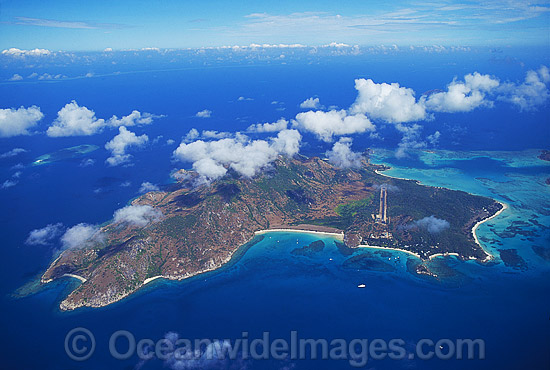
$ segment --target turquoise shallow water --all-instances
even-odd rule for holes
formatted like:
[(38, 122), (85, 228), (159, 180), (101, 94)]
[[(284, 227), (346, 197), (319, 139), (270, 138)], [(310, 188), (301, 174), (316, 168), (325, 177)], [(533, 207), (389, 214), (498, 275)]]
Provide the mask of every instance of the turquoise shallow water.
[(540, 151), (532, 150), (517, 152), (462, 152), (440, 151), (434, 152), (418, 151), (413, 153), (414, 157), (403, 160), (396, 160), (389, 151), (376, 150), (372, 158), (373, 163), (386, 164), (392, 168), (384, 173), (390, 176), (415, 179), (426, 185), (437, 186), (466, 191), (475, 194), (491, 197), (506, 204), (508, 208), (498, 216), (481, 225), (477, 231), (478, 238), (482, 241), (485, 248), (495, 255), (499, 255), (498, 249), (516, 249), (518, 253), (526, 262), (529, 270), (536, 273), (546, 271), (549, 263), (534, 253), (533, 246), (550, 248), (550, 186), (544, 183), (550, 176), (550, 162), (536, 158)]

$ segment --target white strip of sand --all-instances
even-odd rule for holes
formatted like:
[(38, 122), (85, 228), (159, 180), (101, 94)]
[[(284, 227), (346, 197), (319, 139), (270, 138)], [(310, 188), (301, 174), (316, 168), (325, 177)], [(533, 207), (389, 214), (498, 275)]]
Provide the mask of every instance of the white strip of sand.
[(483, 249), (488, 256), (484, 261), (494, 258), (494, 256), (486, 250), (484, 249), (477, 236), (476, 233), (477, 228), (482, 224), (496, 217), (506, 210), (508, 207), (508, 205), (502, 202), (498, 201), (502, 206), (502, 208), (497, 212), (493, 215), (487, 218), (477, 222), (472, 228), (472, 233), (476, 243), (477, 244)]
[(414, 256), (420, 259), (421, 258), (420, 255), (417, 254), (413, 252), (401, 249), (395, 248), (386, 247), (376, 246), (367, 245), (361, 244), (363, 245), (358, 245), (357, 248), (368, 248), (386, 250), (390, 250), (399, 252), (403, 252)]
[(86, 279), (78, 275), (67, 273), (62, 276), (65, 276), (75, 278), (79, 280), (84, 283), (84, 282), (88, 281)]
[(269, 229), (257, 231), (254, 233), (257, 235), (265, 234), (271, 232), (293, 232), (298, 233), (315, 234), (334, 237), (340, 240), (343, 240), (344, 236), (343, 232), (339, 233), (327, 232), (316, 231), (297, 229), (286, 229), (280, 228), (282, 229)]

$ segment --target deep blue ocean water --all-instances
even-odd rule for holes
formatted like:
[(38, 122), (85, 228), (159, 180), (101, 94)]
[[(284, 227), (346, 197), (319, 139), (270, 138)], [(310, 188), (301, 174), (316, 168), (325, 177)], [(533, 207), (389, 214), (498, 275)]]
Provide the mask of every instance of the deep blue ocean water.
[[(50, 263), (58, 246), (30, 246), (23, 244), (30, 230), (61, 221), (67, 227), (82, 222), (98, 224), (110, 219), (114, 211), (137, 195), (141, 182), (168, 185), (170, 171), (182, 165), (171, 161), (171, 153), (190, 128), (238, 131), (254, 123), (294, 117), (302, 100), (317, 95), (323, 104), (347, 108), (355, 98), (353, 79), (366, 76), (378, 82), (396, 82), (420, 92), (443, 87), (454, 78), (476, 70), (512, 80), (522, 80), (525, 70), (549, 62), (530, 56), (525, 65), (497, 63), (487, 55), (402, 57), (379, 55), (307, 65), (299, 63), (250, 65), (136, 73), (54, 82), (0, 84), (2, 107), (38, 105), (46, 115), (39, 129), (44, 131), (62, 106), (74, 99), (103, 118), (126, 115), (134, 109), (167, 116), (150, 125), (131, 130), (160, 140), (134, 153), (133, 166), (109, 168), (103, 164), (109, 153), (102, 146), (117, 133), (112, 129), (91, 137), (49, 138), (42, 134), (0, 140), (0, 154), (19, 146), (28, 150), (16, 157), (0, 159), (1, 182), (22, 171), (17, 186), (0, 190), (2, 257), (0, 261), (2, 368), (81, 369), (132, 369), (138, 364), (145, 369), (167, 368), (163, 361), (115, 360), (107, 352), (109, 336), (118, 329), (130, 330), (137, 338), (162, 339), (167, 332), (178, 332), (182, 338), (237, 338), (246, 330), (253, 339), (268, 330), (273, 338), (287, 338), (294, 329), (304, 338), (404, 338), (409, 349), (421, 338), (483, 338), (487, 344), (485, 361), (401, 360), (370, 361), (365, 368), (543, 369), (550, 367), (550, 263), (532, 252), (532, 245), (550, 248), (549, 189), (544, 183), (550, 167), (536, 158), (537, 150), (549, 145), (549, 108), (522, 114), (505, 105), (465, 114), (441, 114), (425, 125), (426, 135), (438, 129), (443, 135), (436, 153), (417, 152), (405, 159), (394, 159), (392, 152), (400, 138), (391, 127), (379, 128), (384, 140), (356, 136), (353, 149), (378, 148), (372, 160), (393, 166), (388, 175), (418, 179), (428, 185), (444, 186), (493, 197), (508, 204), (510, 209), (481, 227), (477, 235), (488, 240), (483, 244), (498, 256), (498, 249), (516, 249), (527, 264), (527, 270), (519, 270), (500, 263), (490, 266), (459, 262), (452, 257), (435, 261), (454, 275), (438, 282), (408, 273), (405, 261), (411, 257), (399, 252), (387, 254), (360, 251), (394, 267), (392, 272), (343, 269), (344, 259), (330, 238), (324, 238), (326, 250), (307, 257), (291, 255), (292, 250), (318, 240), (319, 236), (290, 233), (269, 234), (227, 268), (182, 282), (156, 281), (128, 299), (103, 309), (83, 309), (68, 313), (58, 311), (59, 301), (79, 282), (71, 278), (48, 285), (21, 299), (13, 296), (18, 288), (35, 280)], [(89, 361), (79, 363), (67, 358), (63, 345), (66, 333), (75, 326), (89, 328), (96, 336), (97, 350)], [(346, 361), (272, 361), (232, 365), (257, 369), (330, 369), (350, 367)], [(83, 143), (98, 145), (99, 149), (84, 156), (41, 166), (29, 166), (38, 156)], [(530, 219), (535, 215), (542, 227), (530, 226), (531, 241), (520, 235), (504, 239), (497, 236), (514, 221)], [(306, 135), (302, 154), (321, 154), (330, 146)], [(206, 108), (214, 112), (209, 120), (196, 118), (193, 114)], [(95, 159), (94, 166), (80, 167), (83, 158)], [(236, 101), (239, 96), (254, 98), (250, 101)], [(167, 146), (166, 139), (177, 141)]]

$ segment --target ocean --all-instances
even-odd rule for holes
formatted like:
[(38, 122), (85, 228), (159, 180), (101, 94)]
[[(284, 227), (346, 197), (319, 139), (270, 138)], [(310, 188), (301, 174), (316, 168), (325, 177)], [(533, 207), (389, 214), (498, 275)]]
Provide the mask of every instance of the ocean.
[[(157, 359), (142, 361), (136, 355), (122, 361), (109, 354), (109, 337), (118, 330), (128, 330), (138, 339), (161, 340), (168, 333), (178, 333), (181, 338), (238, 339), (245, 331), (252, 340), (269, 331), (271, 338), (288, 339), (295, 330), (301, 338), (403, 340), (409, 352), (420, 339), (482, 339), (486, 346), (485, 360), (368, 359), (365, 369), (449, 369), (525, 368), (542, 369), (550, 367), (550, 263), (534, 251), (550, 249), (550, 187), (543, 182), (550, 176), (550, 164), (536, 158), (549, 139), (548, 107), (522, 114), (505, 105), (463, 114), (441, 114), (423, 126), (426, 134), (439, 130), (442, 138), (433, 151), (412, 150), (407, 158), (397, 159), (393, 152), (401, 137), (389, 126), (379, 128), (381, 138), (357, 135), (352, 146), (356, 150), (375, 148), (371, 161), (391, 166), (386, 175), (415, 179), (429, 186), (441, 186), (491, 197), (507, 204), (508, 210), (479, 227), (477, 236), (497, 259), (489, 265), (459, 261), (454, 257), (437, 258), (432, 262), (444, 277), (438, 280), (409, 272), (415, 258), (402, 252), (361, 250), (352, 255), (368, 255), (368, 264), (351, 266), (330, 236), (281, 232), (266, 234), (262, 241), (241, 252), (226, 268), (180, 282), (156, 280), (129, 298), (105, 308), (60, 312), (59, 301), (80, 282), (72, 277), (37, 288), (36, 281), (54, 257), (59, 244), (29, 246), (24, 243), (30, 231), (51, 224), (103, 223), (135, 196), (144, 181), (163, 186), (171, 184), (170, 171), (187, 165), (172, 161), (171, 154), (190, 128), (236, 132), (251, 124), (293, 117), (299, 110), (298, 104), (310, 96), (317, 96), (325, 106), (349, 107), (355, 98), (353, 79), (366, 76), (378, 82), (396, 82), (420, 92), (443, 87), (454, 78), (476, 70), (511, 80), (522, 80), (525, 70), (549, 61), (527, 54), (514, 55), (525, 63), (502, 62), (489, 53), (472, 53), (464, 56), (436, 55), (383, 55), (337, 58), (316, 63), (256, 63), (185, 69), (155, 68), (144, 65), (123, 67), (130, 73), (101, 73), (102, 66), (93, 66), (96, 77), (54, 82), (1, 83), (2, 107), (39, 105), (46, 116), (37, 130), (42, 131), (55, 119), (57, 110), (74, 99), (103, 118), (129, 114), (133, 109), (165, 116), (149, 126), (133, 127), (132, 132), (149, 135), (150, 143), (145, 149), (132, 151), (132, 166), (108, 167), (103, 163), (109, 154), (103, 147), (117, 133), (111, 129), (90, 137), (48, 138), (43, 133), (0, 140), (0, 154), (17, 147), (28, 150), (18, 156), (0, 159), (0, 174), (2, 182), (21, 172), (15, 186), (0, 190), (2, 255), (0, 266), (2, 368), (81, 369), (241, 368), (260, 369), (338, 369), (352, 366), (348, 360), (315, 360), (284, 359), (169, 363)], [(67, 356), (63, 343), (68, 332), (77, 326), (89, 329), (96, 338), (96, 350), (89, 360), (76, 362)], [(82, 144), (99, 146), (95, 151), (39, 166), (30, 165), (41, 155)], [(305, 134), (302, 154), (321, 155), (331, 146)], [(324, 250), (301, 257), (291, 252), (316, 240), (324, 241)], [(498, 257), (502, 250), (516, 250), (524, 264), (506, 265)], [(206, 108), (213, 112), (210, 119), (195, 118), (195, 113)], [(93, 159), (94, 165), (83, 166), (85, 159)]]

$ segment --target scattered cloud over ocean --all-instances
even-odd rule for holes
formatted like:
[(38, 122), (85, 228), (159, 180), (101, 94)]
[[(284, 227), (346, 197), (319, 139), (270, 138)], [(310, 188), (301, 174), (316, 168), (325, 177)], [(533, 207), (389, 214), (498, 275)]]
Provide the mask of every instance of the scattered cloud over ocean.
[(112, 126), (127, 126), (146, 125), (151, 124), (155, 118), (160, 118), (165, 116), (154, 115), (149, 113), (142, 113), (136, 110), (133, 110), (132, 113), (119, 119), (115, 114), (109, 119), (108, 124)]
[[(376, 129), (375, 123), (391, 124), (403, 135), (396, 152), (397, 157), (404, 157), (409, 149), (425, 148), (429, 145), (436, 145), (442, 135), (438, 129), (423, 138), (421, 121), (433, 120), (435, 113), (446, 113), (469, 112), (477, 108), (485, 107), (490, 108), (499, 100), (510, 102), (521, 110), (531, 110), (546, 103), (550, 97), (548, 86), (550, 82), (550, 70), (545, 66), (541, 66), (537, 71), (528, 71), (525, 79), (522, 83), (502, 82), (496, 77), (476, 72), (465, 75), (463, 80), (454, 79), (447, 87), (445, 91), (437, 90), (417, 98), (413, 89), (401, 86), (397, 83), (376, 83), (370, 79), (355, 79), (355, 87), (358, 94), (353, 104), (346, 110), (324, 110), (320, 109), (299, 113), (290, 121), (293, 129), (312, 133), (319, 139), (326, 142), (333, 142), (336, 136), (370, 133), (374, 138)], [(275, 132), (288, 126), (286, 119), (282, 118), (274, 123), (262, 123), (249, 126), (246, 132)], [(310, 98), (302, 103), (302, 107), (318, 107), (319, 99)]]
[(16, 48), (9, 48), (11, 49), (6, 49), (2, 51), (2, 55), (12, 56), (16, 57), (35, 56), (48, 56), (52, 54), (53, 53), (49, 50), (45, 49), (38, 49), (40, 48), (29, 50), (24, 50)]
[(15, 148), (7, 152), (0, 154), (0, 159), (14, 157), (22, 153), (27, 152), (27, 150), (22, 148)]
[(175, 370), (208, 369), (239, 369), (244, 370), (249, 368), (249, 363), (242, 356), (238, 356), (239, 351), (238, 346), (234, 347), (229, 340), (214, 340), (210, 341), (200, 348), (194, 348), (191, 341), (184, 339), (180, 339), (179, 333), (171, 332), (167, 332), (164, 338), (168, 341), (167, 347), (172, 349), (171, 352), (166, 351), (166, 356), (164, 362), (164, 366), (170, 369)]
[(47, 129), (47, 135), (51, 137), (78, 136), (87, 136), (92, 135), (100, 131), (105, 125), (105, 119), (99, 119), (95, 116), (95, 112), (83, 106), (79, 106), (75, 100), (65, 105), (58, 113), (57, 117), (51, 126)]
[(474, 73), (465, 75), (464, 81), (457, 81), (456, 79), (447, 86), (447, 91), (434, 93), (428, 96), (425, 100), (425, 106), (430, 110), (436, 112), (468, 112), (479, 107), (492, 107), (494, 103), (486, 98), (486, 95), (496, 89), (500, 84), (499, 80), (487, 75), (482, 75), (475, 71)]
[(541, 105), (545, 104), (548, 100), (550, 96), (548, 88), (550, 81), (550, 73), (549, 68), (543, 65), (536, 71), (531, 70), (526, 73), (525, 81), (520, 84), (508, 83), (503, 83), (500, 88), (502, 95), (497, 98), (500, 100), (510, 102), (523, 111), (530, 111)]
[(320, 102), (319, 98), (314, 98), (312, 97), (307, 99), (300, 104), (300, 108), (305, 109), (323, 109), (323, 107), (320, 103)]
[(126, 153), (127, 147), (142, 147), (147, 143), (149, 139), (147, 135), (138, 136), (134, 133), (130, 131), (124, 126), (119, 126), (119, 134), (115, 136), (112, 140), (106, 143), (105, 148), (111, 152), (111, 156), (105, 161), (111, 166), (117, 166), (129, 162), (131, 158), (131, 155)]
[(136, 110), (132, 111), (130, 114), (119, 119), (115, 114), (108, 120), (97, 118), (94, 111), (83, 106), (79, 106), (75, 100), (67, 104), (59, 111), (56, 119), (47, 131), (47, 135), (51, 137), (80, 136), (87, 136), (96, 134), (106, 127), (134, 126), (151, 124), (155, 118), (159, 118), (164, 116), (155, 115), (148, 113), (142, 113)]
[(81, 167), (86, 167), (93, 166), (95, 164), (95, 160), (90, 158), (86, 158), (88, 159), (83, 159), (79, 165)]
[(13, 74), (13, 76), (7, 80), (12, 81), (18, 81), (23, 80), (23, 77), (21, 75), (17, 74)]
[(246, 131), (252, 133), (259, 133), (278, 132), (287, 129), (289, 123), (285, 118), (281, 118), (277, 121), (272, 123), (260, 123), (254, 124), (249, 126)]
[(197, 112), (195, 116), (199, 118), (210, 118), (212, 113), (213, 112), (207, 109), (204, 109), (204, 110)]
[(247, 136), (237, 133), (234, 138), (227, 138), (215, 141), (206, 141), (200, 140), (189, 143), (182, 142), (174, 152), (174, 158), (184, 162), (193, 162), (193, 168), (206, 181), (213, 180), (225, 176), (228, 167), (246, 177), (252, 177), (276, 159), (278, 155), (292, 156), (298, 153), (302, 137), (297, 130), (283, 130), (277, 136), (264, 140), (250, 140)]
[(198, 129), (193, 128), (189, 130), (189, 131), (184, 138), (183, 141), (187, 143), (194, 141), (198, 139), (207, 139), (205, 140), (214, 139), (219, 139), (231, 137), (236, 134), (228, 132), (223, 131), (209, 130), (203, 130), (199, 133)]
[(39, 229), (35, 229), (30, 232), (25, 242), (26, 244), (31, 245), (46, 245), (52, 243), (53, 239), (59, 236), (63, 231), (63, 226), (60, 222), (55, 224), (49, 224), (43, 228)]
[(28, 108), (21, 107), (17, 109), (12, 108), (0, 109), (0, 137), (11, 137), (21, 135), (29, 135), (31, 128), (35, 127), (44, 116), (39, 107), (33, 105)]
[(358, 93), (355, 103), (350, 107), (350, 111), (355, 114), (366, 114), (369, 118), (390, 123), (399, 123), (424, 120), (428, 117), (424, 105), (416, 101), (415, 94), (411, 88), (402, 87), (397, 83), (393, 83), (389, 84), (385, 83), (375, 83), (370, 79), (357, 79), (355, 82), (355, 87)]
[(5, 180), (0, 187), (2, 189), (7, 189), (12, 187), (18, 184), (18, 182), (17, 180), (7, 179), (9, 180)]

